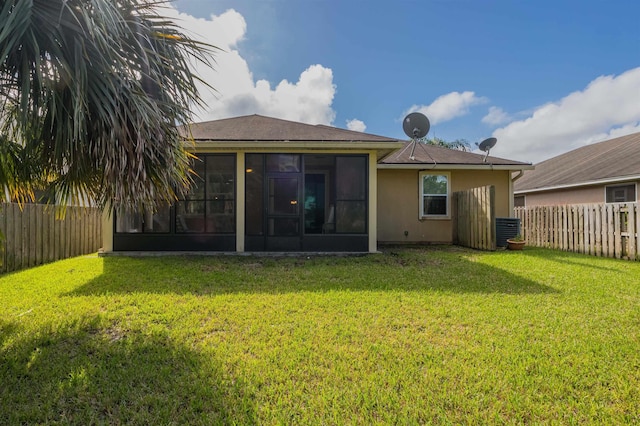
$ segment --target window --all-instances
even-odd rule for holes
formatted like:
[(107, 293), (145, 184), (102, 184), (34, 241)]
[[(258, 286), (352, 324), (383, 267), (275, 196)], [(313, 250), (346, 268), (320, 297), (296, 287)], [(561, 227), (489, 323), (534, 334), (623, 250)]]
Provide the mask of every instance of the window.
[(122, 211), (117, 214), (116, 219), (116, 233), (168, 233), (170, 230), (170, 205), (160, 205), (155, 211), (147, 210), (142, 213), (127, 211)]
[(438, 174), (434, 173), (422, 172), (420, 175), (420, 217), (424, 218), (431, 217), (449, 218), (449, 185), (450, 177), (448, 173), (444, 173)]
[(525, 196), (523, 195), (516, 195), (518, 196), (514, 196), (514, 207), (525, 207)]
[(367, 164), (366, 157), (362, 156), (338, 156), (336, 160), (336, 205), (335, 209), (336, 233), (366, 233), (367, 227)]
[(184, 199), (176, 201), (173, 207), (168, 205), (161, 205), (154, 210), (142, 211), (116, 211), (115, 230), (116, 234), (185, 234), (190, 233), (231, 234), (235, 233), (235, 156), (230, 154), (205, 154), (193, 162), (192, 167), (195, 173), (193, 186)]
[(177, 233), (202, 233), (231, 234), (235, 232), (235, 156), (222, 154), (211, 154), (209, 155), (200, 155), (200, 159), (194, 161), (192, 168), (196, 174), (194, 178), (194, 184), (184, 200), (176, 201), (175, 228)]
[(631, 184), (611, 186), (605, 186), (606, 198), (606, 203), (636, 202), (636, 183)]

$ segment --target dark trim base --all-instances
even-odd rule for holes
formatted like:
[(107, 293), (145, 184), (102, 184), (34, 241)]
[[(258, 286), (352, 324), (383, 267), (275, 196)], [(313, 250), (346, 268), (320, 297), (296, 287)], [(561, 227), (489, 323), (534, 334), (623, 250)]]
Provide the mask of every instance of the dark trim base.
[[(201, 234), (170, 235), (156, 234), (115, 234), (113, 241), (113, 251), (118, 252), (148, 251), (197, 252), (201, 251), (208, 252), (236, 252), (236, 239), (234, 235), (217, 236)], [(292, 242), (288, 237), (285, 245), (279, 238), (272, 241), (265, 241), (265, 237), (246, 236), (245, 241), (245, 251), (250, 252), (368, 252), (368, 235), (333, 235), (307, 235)]]
[(369, 248), (368, 245), (369, 237), (366, 235), (347, 235), (333, 234), (329, 235), (323, 234), (321, 235), (307, 235), (300, 238), (296, 239), (296, 244), (292, 244), (290, 240), (285, 244), (279, 244), (283, 241), (276, 239), (266, 241), (265, 237), (257, 236), (249, 236), (245, 237), (245, 250), (249, 252), (355, 252), (368, 252)]
[(236, 240), (235, 235), (221, 235), (191, 234), (177, 235), (173, 234), (169, 235), (157, 234), (114, 234), (113, 243), (113, 250), (116, 251), (221, 251), (236, 251)]

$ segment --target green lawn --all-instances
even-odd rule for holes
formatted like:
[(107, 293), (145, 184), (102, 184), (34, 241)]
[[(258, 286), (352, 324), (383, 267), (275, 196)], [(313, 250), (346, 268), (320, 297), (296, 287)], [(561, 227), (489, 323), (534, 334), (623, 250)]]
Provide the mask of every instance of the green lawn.
[(420, 249), (388, 249), (384, 254), (355, 257), (268, 258), (219, 256), (213, 257), (100, 258), (88, 255), (0, 277), (0, 424), (36, 423), (185, 424), (299, 424), (538, 423), (583, 424), (640, 423), (640, 264), (532, 248), (519, 252), (486, 253), (457, 248), (436, 247)]

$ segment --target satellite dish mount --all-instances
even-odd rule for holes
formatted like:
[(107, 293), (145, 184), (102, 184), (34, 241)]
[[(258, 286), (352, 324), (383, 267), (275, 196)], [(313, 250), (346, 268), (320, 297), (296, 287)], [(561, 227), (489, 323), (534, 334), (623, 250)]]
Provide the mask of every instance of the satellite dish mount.
[(430, 123), (428, 119), (424, 114), (417, 112), (413, 112), (406, 116), (403, 121), (403, 129), (406, 135), (410, 137), (413, 143), (410, 159), (415, 161), (414, 151), (415, 153), (415, 147), (418, 140), (424, 138), (428, 134), (430, 127)]
[(491, 149), (496, 145), (497, 141), (496, 137), (491, 137), (484, 140), (480, 143), (479, 142), (478, 147), (480, 150), (485, 152), (485, 156), (482, 162), (486, 162), (488, 156)]

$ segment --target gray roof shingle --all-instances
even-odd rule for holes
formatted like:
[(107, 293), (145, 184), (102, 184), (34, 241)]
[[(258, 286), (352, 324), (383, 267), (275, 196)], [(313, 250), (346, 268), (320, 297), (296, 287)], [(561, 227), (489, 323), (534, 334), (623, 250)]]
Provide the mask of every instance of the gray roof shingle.
[[(411, 141), (404, 143), (404, 147), (397, 149), (402, 141), (382, 136), (336, 128), (324, 125), (312, 125), (257, 115), (238, 117), (190, 124), (191, 136), (197, 144), (224, 142), (238, 144), (245, 142), (332, 142), (337, 143), (348, 142), (369, 143), (378, 145), (378, 154), (380, 163), (389, 167), (428, 164), (475, 166), (487, 166), (496, 165), (514, 169), (531, 168), (530, 164), (490, 156), (484, 162), (484, 155), (454, 150), (431, 145), (417, 144), (414, 161), (409, 158), (411, 151)], [(185, 127), (181, 127), (180, 132), (184, 137), (188, 137)], [(389, 142), (388, 149), (380, 148), (381, 141), (384, 145)]]
[[(190, 128), (192, 137), (196, 140), (233, 141), (330, 141), (337, 142), (342, 141), (347, 142), (351, 141), (372, 142), (397, 142), (397, 139), (343, 129), (322, 125), (313, 125), (257, 115), (244, 116), (217, 120), (191, 124)], [(185, 128), (181, 128), (182, 134), (186, 136)]]
[(381, 161), (381, 164), (435, 164), (480, 165), (528, 166), (531, 164), (489, 156), (484, 161), (485, 155), (446, 148), (433, 145), (418, 143), (415, 148), (414, 155), (415, 159), (413, 161), (410, 157), (412, 149), (412, 141), (407, 141), (404, 146)]
[(549, 159), (535, 165), (535, 169), (524, 173), (522, 178), (516, 181), (514, 187), (515, 191), (524, 191), (593, 182), (602, 180), (619, 178), (623, 180), (627, 177), (640, 175), (640, 132), (588, 145)]

